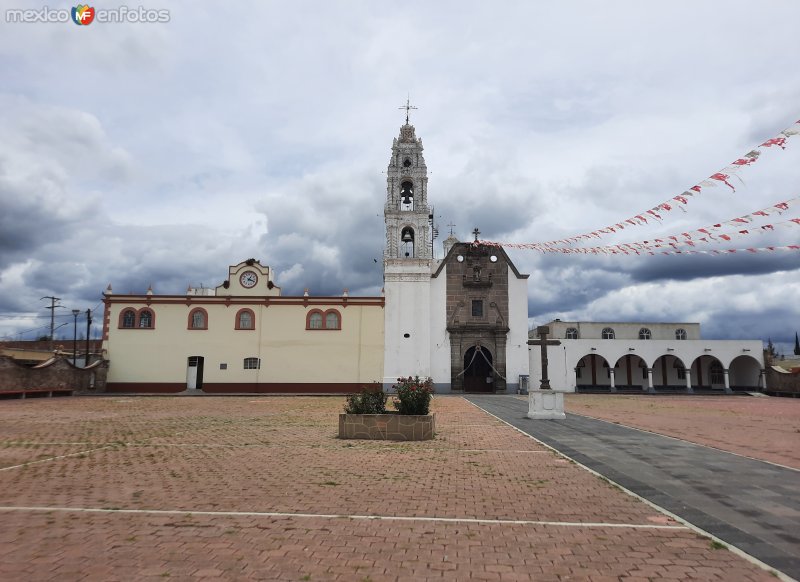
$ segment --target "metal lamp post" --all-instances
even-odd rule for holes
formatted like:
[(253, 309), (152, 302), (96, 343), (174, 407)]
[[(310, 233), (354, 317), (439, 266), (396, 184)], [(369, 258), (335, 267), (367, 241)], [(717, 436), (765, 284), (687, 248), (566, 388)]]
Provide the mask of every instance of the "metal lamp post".
[(72, 313), (74, 317), (74, 327), (73, 350), (73, 366), (76, 366), (77, 348), (77, 317), (81, 311), (77, 309), (72, 309)]

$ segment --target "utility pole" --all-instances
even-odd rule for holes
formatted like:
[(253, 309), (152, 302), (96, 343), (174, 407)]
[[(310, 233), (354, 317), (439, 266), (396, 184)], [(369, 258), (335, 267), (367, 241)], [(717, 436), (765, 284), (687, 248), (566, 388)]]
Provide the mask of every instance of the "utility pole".
[(51, 352), (54, 348), (54, 312), (56, 307), (64, 307), (55, 304), (62, 299), (52, 296), (45, 296), (40, 299), (51, 299), (51, 305), (45, 308), (51, 310), (50, 320), (51, 318), (50, 327), (50, 333), (49, 335), (50, 345)]
[(89, 364), (90, 340), (90, 331), (92, 322), (91, 313), (91, 309), (87, 309), (86, 313), (87, 315), (87, 320), (86, 343), (86, 347), (84, 363), (84, 367), (87, 367)]

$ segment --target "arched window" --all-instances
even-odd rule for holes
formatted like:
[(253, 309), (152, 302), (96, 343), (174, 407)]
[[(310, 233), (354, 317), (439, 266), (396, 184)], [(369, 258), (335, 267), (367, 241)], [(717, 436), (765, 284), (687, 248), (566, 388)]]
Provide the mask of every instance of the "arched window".
[(328, 311), (325, 315), (325, 329), (339, 329), (340, 325), (339, 314), (334, 311)]
[(197, 330), (204, 330), (208, 329), (208, 316), (206, 311), (202, 308), (195, 308), (189, 313), (188, 322), (188, 329)]
[(341, 330), (341, 315), (338, 310), (332, 309), (327, 310), (323, 313), (320, 309), (314, 309), (308, 313), (306, 323), (306, 330)]
[(151, 311), (146, 309), (139, 312), (139, 328), (153, 328), (153, 315)]
[(687, 338), (687, 333), (684, 329), (680, 328), (675, 330), (675, 339), (678, 340), (686, 340)]
[(243, 365), (244, 369), (260, 369), (260, 358), (254, 357), (248, 357), (244, 358)]
[(125, 328), (134, 328), (136, 320), (136, 312), (131, 309), (127, 309), (122, 313), (121, 323), (120, 327)]
[(578, 339), (579, 335), (578, 334), (578, 330), (575, 328), (568, 328), (566, 331), (566, 339)]
[(652, 335), (650, 329), (646, 328), (641, 328), (639, 331), (639, 339), (642, 340), (650, 340)]
[(609, 327), (602, 329), (602, 339), (615, 339), (615, 333), (613, 329)]
[(235, 324), (235, 329), (240, 330), (251, 330), (255, 329), (255, 321), (254, 312), (250, 309), (245, 308), (241, 309), (237, 312)]
[(323, 329), (323, 317), (322, 313), (318, 311), (314, 311), (309, 314), (307, 318), (307, 329)]

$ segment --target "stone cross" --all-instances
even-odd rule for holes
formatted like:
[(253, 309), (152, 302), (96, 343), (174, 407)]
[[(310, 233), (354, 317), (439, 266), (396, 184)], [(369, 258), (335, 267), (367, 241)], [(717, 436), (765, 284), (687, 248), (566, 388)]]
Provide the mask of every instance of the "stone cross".
[(548, 340), (547, 337), (550, 331), (548, 326), (539, 326), (536, 331), (540, 339), (536, 340), (528, 340), (528, 345), (537, 345), (541, 346), (541, 354), (542, 376), (540, 385), (540, 389), (547, 390), (551, 389), (548, 374), (548, 366), (547, 347), (561, 345), (560, 340)]
[(479, 235), (481, 234), (478, 228), (476, 227), (473, 231), (473, 233), (475, 237), (475, 242), (478, 242), (479, 240)]
[(537, 334), (540, 338), (541, 342), (541, 358), (542, 376), (540, 385), (540, 389), (551, 389), (548, 376), (547, 338), (549, 331), (549, 326), (539, 326), (537, 329)]

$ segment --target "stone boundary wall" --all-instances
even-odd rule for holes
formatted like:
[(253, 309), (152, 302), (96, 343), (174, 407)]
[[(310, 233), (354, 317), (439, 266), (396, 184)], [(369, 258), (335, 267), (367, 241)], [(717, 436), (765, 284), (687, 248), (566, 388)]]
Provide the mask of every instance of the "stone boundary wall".
[(435, 415), (368, 414), (352, 414), (340, 413), (339, 418), (339, 438), (348, 439), (361, 439), (407, 441), (432, 440), (435, 430)]
[(796, 396), (800, 396), (800, 374), (784, 373), (778, 372), (769, 365), (766, 369), (766, 382), (767, 388), (764, 392), (779, 394), (791, 394)]
[(42, 392), (62, 392), (71, 391), (75, 393), (92, 393), (105, 392), (108, 363), (104, 361), (92, 365), (87, 369), (74, 367), (69, 359), (64, 357), (56, 357), (35, 367), (29, 367), (21, 365), (9, 357), (0, 356), (0, 396), (4, 393)]

